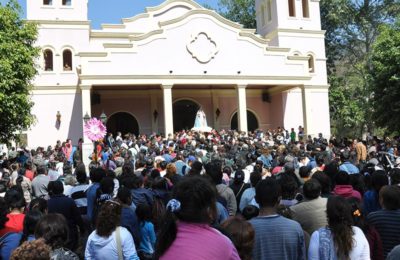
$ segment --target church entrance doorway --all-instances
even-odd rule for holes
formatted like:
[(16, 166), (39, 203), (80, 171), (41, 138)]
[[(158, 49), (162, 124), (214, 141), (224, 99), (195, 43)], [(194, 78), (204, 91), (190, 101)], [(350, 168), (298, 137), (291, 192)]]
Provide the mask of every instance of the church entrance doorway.
[(137, 135), (139, 134), (139, 127), (138, 122), (135, 117), (130, 114), (126, 112), (119, 112), (110, 116), (110, 117), (107, 121), (106, 125), (107, 129), (107, 132), (111, 133), (115, 136), (117, 132), (121, 132), (123, 136), (124, 135), (128, 133), (131, 133)]
[[(247, 121), (248, 131), (253, 131), (259, 128), (259, 124), (257, 119), (254, 113), (248, 110), (247, 111)], [(238, 128), (238, 116), (236, 111), (231, 120), (231, 129), (233, 130), (237, 130)]]
[(174, 103), (173, 106), (173, 117), (174, 131), (179, 131), (185, 129), (191, 129), (194, 125), (196, 114), (200, 107), (198, 104), (190, 100), (180, 100)]

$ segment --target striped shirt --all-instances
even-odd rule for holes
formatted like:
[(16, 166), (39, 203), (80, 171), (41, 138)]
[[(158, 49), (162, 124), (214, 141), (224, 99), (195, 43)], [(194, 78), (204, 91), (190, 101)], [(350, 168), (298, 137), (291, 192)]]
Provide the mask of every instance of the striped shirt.
[(400, 244), (400, 209), (396, 210), (382, 210), (370, 213), (367, 217), (367, 220), (369, 224), (373, 225), (378, 232), (381, 238), (383, 247), (384, 255), (385, 258), (394, 247)]
[(269, 216), (262, 216), (254, 218), (249, 221), (255, 230), (255, 241), (253, 251), (253, 259), (267, 260), (272, 259), (301, 260), (306, 259), (305, 249), (304, 234), (300, 224), (295, 221), (286, 218), (279, 215), (273, 215)]

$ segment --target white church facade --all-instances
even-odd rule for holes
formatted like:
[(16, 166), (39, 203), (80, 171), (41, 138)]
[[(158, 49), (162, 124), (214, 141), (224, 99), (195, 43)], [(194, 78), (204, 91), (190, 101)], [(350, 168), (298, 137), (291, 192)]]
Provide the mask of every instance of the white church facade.
[(83, 116), (98, 117), (103, 113), (107, 115), (107, 126), (110, 132), (118, 131), (138, 133), (160, 132), (168, 135), (177, 130), (193, 127), (195, 113), (200, 107), (204, 110), (210, 126), (217, 130), (235, 128), (242, 131), (283, 127), (287, 129), (304, 126), (307, 134), (316, 135), (320, 133), (330, 136), (328, 92), (324, 35), (320, 22), (319, 0), (256, 0), (257, 20), (257, 30), (245, 29), (240, 25), (224, 18), (215, 12), (204, 8), (192, 0), (168, 0), (158, 6), (146, 8), (145, 12), (130, 18), (123, 18), (120, 24), (103, 24), (101, 29), (93, 30), (88, 17), (88, 0), (36, 0), (27, 2), (27, 19), (38, 24), (39, 34), (37, 44), (43, 50), (38, 62), (39, 72), (33, 83), (32, 98), (35, 104), (32, 112), (36, 117), (36, 122), (27, 133), (27, 140), (30, 147), (54, 144), (56, 140), (72, 139), (74, 145), (83, 135)]

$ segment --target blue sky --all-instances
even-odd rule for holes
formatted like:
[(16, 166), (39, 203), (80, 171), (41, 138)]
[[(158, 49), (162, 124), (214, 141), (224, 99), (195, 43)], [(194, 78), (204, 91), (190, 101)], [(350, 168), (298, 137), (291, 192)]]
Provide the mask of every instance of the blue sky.
[[(92, 28), (99, 28), (101, 23), (120, 23), (120, 19), (123, 18), (131, 17), (144, 11), (145, 7), (158, 5), (164, 1), (162, 0), (89, 0), (89, 18), (92, 22)], [(217, 7), (218, 0), (196, 0), (196, 2), (203, 4), (205, 3), (213, 7)], [(42, 1), (40, 0), (18, 0), (25, 12), (26, 5), (26, 1)], [(7, 1), (5, 0), (0, 0), (1, 4)], [(24, 19), (26, 14), (23, 14)]]

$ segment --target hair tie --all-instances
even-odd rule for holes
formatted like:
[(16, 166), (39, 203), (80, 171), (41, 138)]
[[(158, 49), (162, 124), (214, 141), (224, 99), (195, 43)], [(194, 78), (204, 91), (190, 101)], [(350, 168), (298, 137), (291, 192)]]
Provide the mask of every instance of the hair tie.
[(171, 199), (167, 204), (166, 209), (173, 213), (177, 212), (181, 209), (181, 205), (180, 201), (179, 201), (175, 199)]
[(357, 209), (357, 210), (353, 212), (353, 216), (360, 217), (361, 216), (361, 212)]

